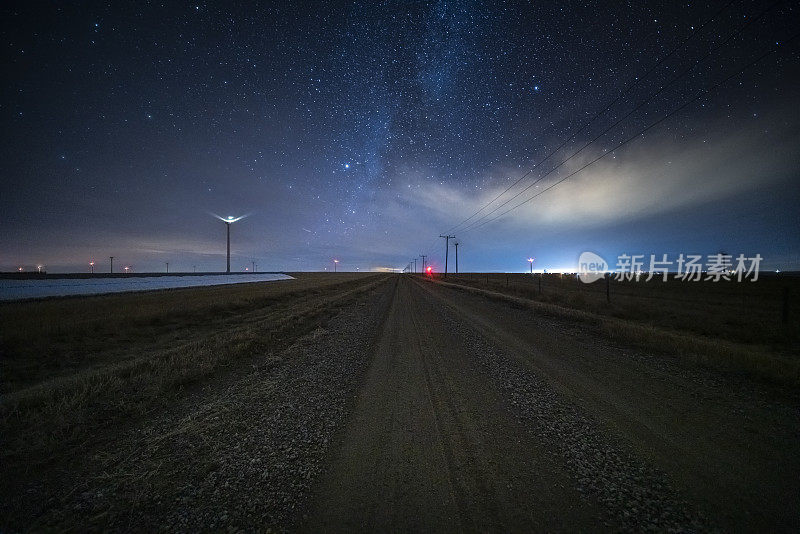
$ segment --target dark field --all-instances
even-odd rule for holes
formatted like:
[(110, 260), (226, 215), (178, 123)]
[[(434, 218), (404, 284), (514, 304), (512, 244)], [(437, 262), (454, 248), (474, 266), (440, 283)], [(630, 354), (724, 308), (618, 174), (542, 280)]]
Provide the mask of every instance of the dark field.
[[(448, 276), (446, 281), (522, 297), (597, 314), (704, 336), (749, 344), (765, 345), (776, 351), (789, 351), (800, 357), (799, 347), (791, 342), (800, 339), (800, 276), (775, 276), (770, 273), (756, 281), (684, 282), (671, 279), (664, 283), (657, 277), (650, 281), (610, 281), (608, 300), (605, 279), (589, 284), (581, 283), (574, 275), (544, 274), (507, 274), (466, 273)], [(787, 291), (789, 300), (788, 321), (784, 322), (783, 309)]]

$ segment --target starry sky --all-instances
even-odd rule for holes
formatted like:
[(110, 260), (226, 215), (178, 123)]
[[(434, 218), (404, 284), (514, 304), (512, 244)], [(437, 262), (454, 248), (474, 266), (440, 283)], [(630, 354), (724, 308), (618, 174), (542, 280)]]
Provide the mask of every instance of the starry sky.
[[(49, 271), (86, 271), (89, 261), (127, 265), (139, 271), (225, 269), (225, 227), (210, 214), (248, 216), (232, 226), (232, 271), (256, 264), (259, 270), (324, 270), (337, 258), (341, 270), (402, 268), (422, 253), (440, 270), (444, 259), (444, 232), (457, 235), (461, 271), (525, 271), (532, 255), (540, 268), (569, 268), (586, 249), (612, 259), (622, 253), (761, 253), (768, 268), (800, 268), (800, 40), (795, 39), (800, 10), (793, 2), (464, 2), (4, 2), (2, 8), (2, 177), (0, 181), (0, 271), (45, 264)], [(504, 213), (539, 191), (541, 195)]]

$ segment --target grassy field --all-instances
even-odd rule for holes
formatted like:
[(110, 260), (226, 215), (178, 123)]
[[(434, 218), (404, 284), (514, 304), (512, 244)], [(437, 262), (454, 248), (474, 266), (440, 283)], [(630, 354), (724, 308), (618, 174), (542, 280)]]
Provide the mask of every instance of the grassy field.
[(205, 330), (213, 330), (233, 318), (239, 322), (249, 322), (248, 312), (289, 304), (290, 299), (301, 293), (323, 292), (328, 286), (359, 282), (365, 275), (346, 273), (336, 277), (323, 273), (302, 273), (297, 280), (134, 293), (48, 299), (35, 301), (0, 303), (0, 345), (5, 352), (0, 388), (7, 394), (55, 377), (70, 375), (83, 369), (112, 362), (119, 363), (121, 358), (140, 352), (155, 343), (162, 345), (165, 336), (178, 344), (185, 335), (190, 342)]
[[(800, 277), (764, 277), (756, 282), (722, 282), (640, 281), (610, 281), (610, 303), (606, 296), (606, 283), (602, 280), (589, 284), (581, 283), (575, 276), (554, 274), (541, 275), (468, 273), (448, 276), (447, 281), (514, 295), (598, 314), (736, 342), (771, 345), (777, 349), (789, 347), (792, 340), (800, 335), (800, 313), (790, 308), (789, 323), (783, 324), (782, 317), (784, 291), (788, 288), (790, 298), (800, 299)], [(541, 293), (539, 282), (541, 276)]]
[[(447, 276), (446, 282), (476, 291), (487, 292), (530, 303), (540, 311), (596, 324), (599, 333), (653, 349), (679, 354), (719, 367), (730, 367), (750, 374), (793, 385), (800, 381), (800, 320), (793, 299), (800, 295), (800, 278), (769, 276), (755, 282), (737, 282), (623, 281), (610, 281), (607, 298), (605, 280), (584, 284), (574, 276), (557, 274), (533, 275), (527, 274), (467, 273)], [(784, 323), (784, 301), (788, 293), (788, 314)], [(446, 281), (440, 274), (435, 280)]]
[(0, 412), (5, 444), (0, 457), (5, 465), (45, 464), (54, 454), (64, 454), (91, 435), (163, 407), (206, 378), (240, 366), (244, 359), (267, 355), (318, 326), (341, 303), (385, 280), (385, 275), (350, 273), (298, 273), (296, 280), (85, 297), (64, 298), (0, 304), (0, 360), (2, 364), (2, 400)]

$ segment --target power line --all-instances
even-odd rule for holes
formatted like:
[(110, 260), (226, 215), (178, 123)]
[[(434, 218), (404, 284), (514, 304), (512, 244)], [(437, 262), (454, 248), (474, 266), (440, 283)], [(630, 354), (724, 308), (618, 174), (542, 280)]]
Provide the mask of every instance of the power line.
[[(641, 136), (646, 132), (682, 110), (725, 83), (761, 61), (778, 50), (778, 48), (772, 48), (738, 70), (706, 89), (701, 91), (694, 97), (641, 130), (636, 134), (623, 141), (610, 150), (597, 157), (573, 172), (532, 196), (509, 209), (492, 218), (487, 220), (471, 229), (474, 230), (497, 219), (519, 207), (529, 202), (590, 166), (594, 163), (613, 153), (617, 150), (631, 141)], [(800, 37), (800, 33), (793, 36), (784, 42), (785, 45)]]
[(467, 218), (447, 230), (447, 233), (451, 232), (466, 222), (470, 220), (497, 200), (527, 177), (539, 166), (559, 151), (568, 143), (572, 140), (618, 102), (622, 98), (653, 72), (662, 64), (679, 50), (685, 46), (693, 37), (697, 35), (710, 23), (714, 20), (731, 5), (737, 0), (731, 0), (726, 4), (711, 17), (704, 22), (686, 38), (668, 53), (660, 59), (643, 75), (634, 79), (620, 94), (605, 107), (564, 141), (555, 149), (548, 154), (502, 192)]
[(508, 199), (466, 227), (461, 231), (467, 231), (480, 226), (482, 221), (512, 201), (537, 184), (560, 167), (571, 160), (592, 144), (651, 101), (678, 80), (685, 76), (714, 53), (733, 39), (737, 37), (749, 26), (759, 20), (781, 1), (777, 1), (768, 7), (755, 17), (750, 19), (737, 30), (732, 33), (725, 39), (710, 49), (704, 56), (697, 60), (686, 69), (674, 77), (666, 84), (661, 86), (656, 92), (652, 94), (619, 119), (582, 146), (568, 157), (553, 167), (530, 184)]

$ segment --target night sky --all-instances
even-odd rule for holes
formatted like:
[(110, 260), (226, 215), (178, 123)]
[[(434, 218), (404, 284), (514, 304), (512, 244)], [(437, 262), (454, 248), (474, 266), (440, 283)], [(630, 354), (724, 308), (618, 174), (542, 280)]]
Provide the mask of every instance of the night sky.
[[(232, 270), (242, 270), (256, 260), (259, 270), (323, 270), (337, 257), (343, 270), (405, 267), (411, 258), (427, 252), (438, 269), (444, 261), (444, 232), (458, 236), (460, 270), (525, 271), (532, 254), (538, 268), (556, 269), (574, 266), (581, 251), (590, 250), (612, 259), (621, 253), (760, 253), (769, 268), (800, 268), (800, 45), (797, 3), (788, 2), (464, 2), (133, 2), (105, 3), (24, 1), (2, 3), (2, 149), (0, 271), (44, 264), (49, 271), (86, 271), (89, 260), (146, 270), (224, 270), (225, 227), (209, 214), (250, 216), (232, 225)], [(499, 214), (603, 154), (609, 155), (528, 203), (485, 225), (483, 216), (567, 158), (631, 111), (631, 115), (492, 216)], [(613, 147), (712, 86), (710, 92), (619, 149)], [(471, 220), (461, 223), (533, 168), (522, 182)], [(585, 125), (633, 84), (604, 115)], [(715, 84), (771, 52), (720, 86)], [(533, 166), (573, 136), (567, 144), (537, 167)]]

